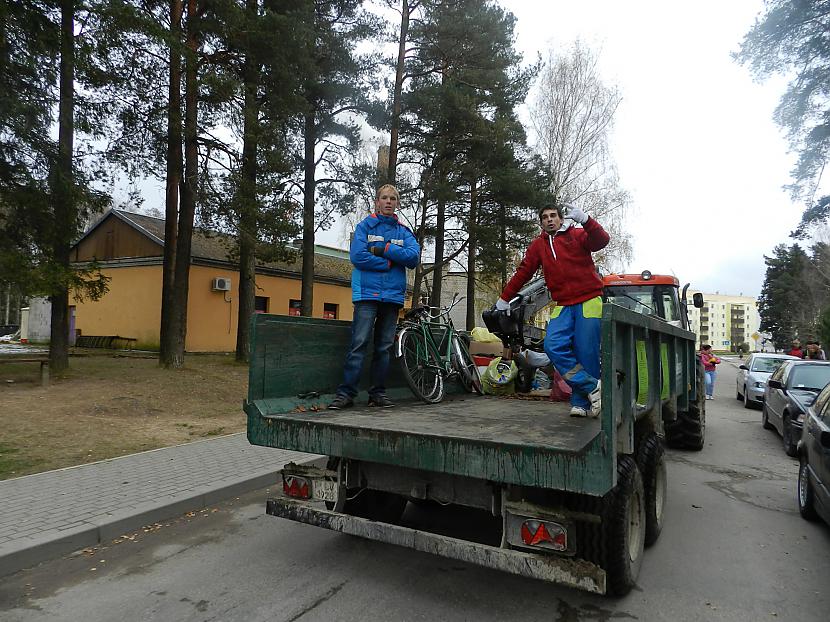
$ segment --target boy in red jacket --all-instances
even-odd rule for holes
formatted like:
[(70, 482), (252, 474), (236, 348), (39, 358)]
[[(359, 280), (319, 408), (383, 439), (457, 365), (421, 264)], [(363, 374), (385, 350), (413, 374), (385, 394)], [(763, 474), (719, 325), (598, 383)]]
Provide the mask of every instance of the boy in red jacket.
[[(580, 209), (569, 205), (544, 206), (538, 213), (542, 232), (529, 246), (515, 274), (508, 283), (496, 304), (498, 310), (509, 310), (509, 302), (531, 278), (541, 265), (547, 286), (556, 305), (551, 314), (544, 343), (544, 350), (559, 373), (572, 389), (570, 416), (598, 416), (600, 409), (600, 320), (602, 312), (602, 281), (596, 271), (591, 254), (604, 248), (609, 243), (609, 235), (596, 220), (592, 219)], [(568, 219), (583, 226), (575, 227), (563, 217), (562, 207), (568, 207)]]

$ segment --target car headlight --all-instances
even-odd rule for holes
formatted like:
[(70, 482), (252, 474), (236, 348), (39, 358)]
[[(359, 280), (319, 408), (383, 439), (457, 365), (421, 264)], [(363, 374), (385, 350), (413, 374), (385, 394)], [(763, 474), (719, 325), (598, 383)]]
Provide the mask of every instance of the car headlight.
[(764, 387), (766, 383), (758, 381), (757, 380), (754, 384), (755, 388), (762, 388)]

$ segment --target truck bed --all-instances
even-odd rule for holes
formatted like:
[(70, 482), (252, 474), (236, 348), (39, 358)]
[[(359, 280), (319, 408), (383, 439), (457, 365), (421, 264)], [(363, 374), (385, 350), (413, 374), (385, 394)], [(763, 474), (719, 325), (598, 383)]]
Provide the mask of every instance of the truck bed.
[(604, 451), (599, 419), (570, 418), (568, 403), (465, 395), (451, 396), (438, 404), (409, 401), (388, 409), (357, 407), (339, 411), (278, 412), (284, 401), (264, 399), (246, 403), (250, 443), (312, 453), (337, 456), (515, 484), (555, 488), (585, 492), (596, 488), (598, 495), (606, 491), (607, 485), (600, 473), (593, 473), (587, 454)]

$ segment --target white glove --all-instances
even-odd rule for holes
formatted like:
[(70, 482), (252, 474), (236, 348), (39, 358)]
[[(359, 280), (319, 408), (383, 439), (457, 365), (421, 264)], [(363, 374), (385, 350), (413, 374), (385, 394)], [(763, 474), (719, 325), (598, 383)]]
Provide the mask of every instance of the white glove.
[(502, 300), (504, 299), (499, 298), (496, 303), (496, 309), (500, 311), (508, 311), (509, 313), (510, 308), (510, 304), (506, 301)]
[(589, 218), (587, 214), (579, 208), (568, 205), (567, 217), (580, 224), (585, 224)]

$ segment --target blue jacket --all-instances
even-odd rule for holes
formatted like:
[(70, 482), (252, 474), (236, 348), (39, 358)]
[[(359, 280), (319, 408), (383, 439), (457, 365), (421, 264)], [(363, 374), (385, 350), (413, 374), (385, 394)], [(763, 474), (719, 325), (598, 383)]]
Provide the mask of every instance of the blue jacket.
[[(357, 225), (350, 247), (350, 259), (354, 266), (352, 273), (352, 302), (371, 300), (403, 305), (406, 287), (406, 268), (415, 268), (419, 262), (420, 248), (412, 232), (395, 217), (372, 214)], [(373, 255), (368, 249), (371, 247), (380, 247), (384, 249), (382, 256)]]

